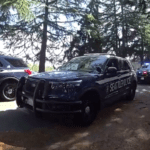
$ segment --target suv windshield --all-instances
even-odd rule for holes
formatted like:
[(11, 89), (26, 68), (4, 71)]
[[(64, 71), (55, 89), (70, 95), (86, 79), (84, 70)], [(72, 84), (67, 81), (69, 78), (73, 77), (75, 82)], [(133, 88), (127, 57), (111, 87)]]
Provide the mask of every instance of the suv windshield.
[(5, 58), (5, 60), (9, 62), (12, 66), (17, 67), (27, 67), (27, 66), (22, 59), (15, 59)]
[(73, 59), (67, 63), (62, 66), (58, 68), (58, 70), (73, 71), (92, 71), (96, 70), (97, 67), (101, 68), (101, 71), (103, 71), (104, 67), (104, 63), (106, 62), (107, 58), (106, 56), (83, 56), (81, 57), (77, 57)]
[(144, 68), (150, 68), (150, 63), (146, 63), (141, 67)]

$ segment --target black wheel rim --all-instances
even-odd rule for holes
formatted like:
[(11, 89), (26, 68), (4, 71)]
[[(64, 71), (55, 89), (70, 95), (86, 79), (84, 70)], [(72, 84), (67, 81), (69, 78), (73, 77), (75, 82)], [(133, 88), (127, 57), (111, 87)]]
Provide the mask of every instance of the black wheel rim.
[(14, 100), (15, 99), (15, 95), (16, 85), (11, 84), (7, 84), (3, 89), (3, 95), (5, 99), (10, 100)]
[(135, 89), (133, 87), (130, 92), (131, 92), (131, 99), (134, 99), (135, 93)]
[(96, 113), (96, 112), (93, 105), (89, 103), (87, 104), (83, 107), (83, 122), (88, 125), (88, 124), (93, 123), (91, 122), (95, 119)]

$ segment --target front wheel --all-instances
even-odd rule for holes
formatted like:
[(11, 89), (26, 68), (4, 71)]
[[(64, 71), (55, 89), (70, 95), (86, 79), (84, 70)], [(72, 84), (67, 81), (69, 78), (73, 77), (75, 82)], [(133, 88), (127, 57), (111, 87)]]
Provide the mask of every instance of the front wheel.
[(7, 82), (9, 81), (5, 82), (1, 85), (0, 96), (1, 94), (1, 99), (5, 101), (11, 101), (15, 100), (15, 93), (17, 85), (17, 82), (13, 81), (15, 82)]
[(136, 91), (136, 84), (134, 82), (131, 86), (129, 93), (126, 98), (127, 100), (132, 101), (134, 99)]
[(82, 112), (79, 117), (81, 122), (80, 122), (83, 126), (87, 126), (91, 124), (93, 122), (97, 115), (98, 110), (95, 104), (91, 102), (89, 101), (91, 100), (85, 100), (84, 102), (83, 100), (82, 111)]

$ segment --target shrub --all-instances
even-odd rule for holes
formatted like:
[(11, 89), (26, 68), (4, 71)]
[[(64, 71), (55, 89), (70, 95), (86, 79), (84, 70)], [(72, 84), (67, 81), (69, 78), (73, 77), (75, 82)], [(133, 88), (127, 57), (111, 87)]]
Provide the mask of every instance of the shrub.
[[(28, 68), (29, 67), (31, 71), (38, 72), (39, 70), (39, 65), (37, 64), (28, 64)], [(48, 66), (46, 66), (45, 71), (48, 72), (53, 70), (55, 68)]]

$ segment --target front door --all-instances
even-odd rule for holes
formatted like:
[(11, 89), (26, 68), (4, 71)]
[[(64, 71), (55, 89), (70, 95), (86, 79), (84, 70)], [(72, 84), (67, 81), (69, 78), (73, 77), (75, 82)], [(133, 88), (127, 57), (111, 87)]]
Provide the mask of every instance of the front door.
[(116, 100), (118, 96), (118, 82), (119, 80), (118, 73), (114, 74), (115, 75), (108, 75), (107, 72), (107, 68), (110, 67), (115, 67), (117, 68), (117, 72), (119, 71), (118, 63), (118, 59), (116, 58), (111, 58), (106, 66), (105, 76), (104, 77), (104, 81), (102, 82), (106, 82), (104, 84), (105, 93), (104, 98), (106, 103), (110, 103)]

